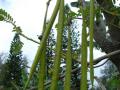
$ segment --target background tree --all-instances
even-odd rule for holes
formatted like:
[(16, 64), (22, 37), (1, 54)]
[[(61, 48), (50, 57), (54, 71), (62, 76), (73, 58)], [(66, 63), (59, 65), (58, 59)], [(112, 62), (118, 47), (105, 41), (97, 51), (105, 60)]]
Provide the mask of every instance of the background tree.
[(22, 61), (23, 59), (22, 66), (22, 84), (25, 85), (26, 81), (28, 78), (28, 70), (30, 67), (28, 65), (28, 58), (25, 56), (23, 56)]
[[(14, 87), (15, 89), (15, 86), (18, 88), (22, 88), (21, 86), (16, 86), (17, 85), (14, 83), (10, 83), (13, 82), (9, 79), (13, 77), (7, 76), (9, 75), (9, 71), (7, 71), (11, 69), (8, 69), (8, 62), (7, 64), (8, 56), (10, 56), (6, 53), (0, 53), (0, 90), (10, 90), (10, 88), (13, 90)], [(21, 64), (22, 68), (21, 69), (21, 73), (22, 81), (21, 79), (22, 86), (24, 85), (27, 79), (28, 75), (28, 68), (30, 67), (27, 66), (28, 62), (26, 61), (28, 61), (27, 57), (23, 56), (22, 55), (22, 60)], [(7, 77), (9, 78), (6, 78)], [(7, 80), (9, 81), (6, 81)]]
[[(107, 30), (106, 35), (110, 35), (108, 37), (110, 38), (105, 38), (102, 36), (102, 32), (100, 32), (100, 30), (102, 26), (97, 25), (95, 29), (94, 38), (104, 52), (108, 53), (112, 51), (119, 50), (120, 45), (119, 42), (120, 44), (120, 39), (119, 35), (120, 33), (119, 28), (120, 30), (119, 25), (119, 20), (120, 22), (119, 13), (119, 9), (120, 11), (119, 7), (118, 7), (114, 5), (116, 1), (116, 0), (111, 1), (113, 0), (106, 1), (104, 0), (97, 0), (97, 2), (99, 5), (100, 9), (102, 12), (105, 18), (106, 23), (105, 27), (107, 24), (108, 28), (108, 32)], [(116, 66), (119, 72), (120, 72), (120, 59), (119, 61), (120, 57), (119, 54), (117, 55), (112, 56), (114, 57), (110, 57), (111, 62)], [(100, 35), (98, 36), (96, 38), (96, 35)], [(101, 23), (101, 22), (102, 21), (98, 22)], [(98, 39), (99, 37), (100, 39), (100, 40)], [(113, 14), (114, 13), (116, 14)]]
[(6, 65), (3, 63), (7, 60), (8, 56), (6, 53), (1, 53), (0, 56), (0, 86), (4, 87), (4, 83), (7, 81), (4, 81), (5, 79), (6, 70), (5, 69)]
[(108, 61), (110, 62), (107, 62), (104, 68), (104, 69), (101, 70), (102, 75), (101, 78), (102, 82), (105, 86), (107, 90), (119, 90), (120, 86), (119, 85), (120, 82), (119, 73), (115, 65), (113, 64), (111, 63), (113, 62)]
[(6, 69), (5, 76), (4, 80), (5, 78), (4, 83), (5, 87), (10, 87), (8, 88), (12, 87), (12, 84), (14, 84), (21, 87), (22, 85), (23, 87), (23, 83), (22, 79), (23, 81), (22, 74), (22, 69), (25, 69), (22, 67), (26, 64), (23, 65), (23, 61), (24, 63), (22, 56), (22, 51), (21, 51), (23, 44), (20, 40), (20, 38), (18, 34), (16, 33), (14, 37), (12, 42), (11, 43), (10, 51), (7, 61), (5, 63), (5, 71)]

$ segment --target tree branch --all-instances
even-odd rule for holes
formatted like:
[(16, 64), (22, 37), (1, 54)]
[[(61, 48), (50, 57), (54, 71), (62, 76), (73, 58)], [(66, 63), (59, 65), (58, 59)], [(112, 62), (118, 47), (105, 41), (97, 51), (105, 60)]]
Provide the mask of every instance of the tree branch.
[(114, 51), (105, 55), (98, 58), (94, 60), (94, 65), (98, 63), (104, 59), (109, 58), (115, 55), (120, 54), (120, 50), (115, 50), (117, 51)]
[(99, 65), (95, 66), (94, 67), (94, 68), (98, 68), (98, 67), (102, 66), (109, 61), (108, 59), (103, 63)]
[(35, 43), (40, 44), (40, 43), (32, 39), (21, 33), (18, 34), (20, 35), (28, 40), (29, 40)]
[[(114, 51), (110, 53), (100, 57), (96, 59), (94, 59), (94, 65), (97, 64), (103, 60), (107, 58), (111, 58), (109, 57), (113, 56), (117, 54), (120, 54), (120, 50), (115, 50), (117, 51)], [(79, 67), (74, 69), (70, 72), (72, 73), (76, 72), (81, 69), (79, 68), (81, 67)], [(50, 84), (51, 82), (51, 80), (50, 80), (46, 82), (45, 83), (44, 85), (46, 86)], [(61, 74), (63, 75), (60, 75), (59, 79), (63, 79), (65, 75), (66, 74)], [(89, 63), (88, 61), (88, 65), (89, 67)]]

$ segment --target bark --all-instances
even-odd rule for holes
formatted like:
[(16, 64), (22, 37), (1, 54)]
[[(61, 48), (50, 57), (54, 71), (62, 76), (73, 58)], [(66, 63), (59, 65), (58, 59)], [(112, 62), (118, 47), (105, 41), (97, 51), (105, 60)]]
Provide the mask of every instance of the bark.
[[(113, 51), (118, 50), (120, 49), (120, 29), (118, 25), (120, 20), (119, 19), (117, 15), (113, 15), (112, 13), (108, 12), (112, 6), (113, 9), (114, 6), (112, 2), (112, 0), (96, 0), (99, 5), (100, 6), (102, 10), (106, 21), (106, 25), (108, 26), (109, 30), (108, 32), (110, 36), (109, 37), (109, 38), (104, 37), (103, 35), (102, 28), (100, 28), (97, 22), (95, 22), (94, 33), (94, 38), (95, 40), (103, 51), (106, 53), (109, 53)], [(114, 63), (112, 64), (115, 64), (118, 69), (119, 73), (120, 71), (120, 54), (116, 54), (118, 55), (115, 55), (111, 57), (110, 56), (110, 60)]]

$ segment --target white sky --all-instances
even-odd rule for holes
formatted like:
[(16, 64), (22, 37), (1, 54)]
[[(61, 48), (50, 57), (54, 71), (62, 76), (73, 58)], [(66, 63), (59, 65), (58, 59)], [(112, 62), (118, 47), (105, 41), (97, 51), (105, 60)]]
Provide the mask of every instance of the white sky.
[[(42, 16), (44, 16), (45, 6), (45, 2), (41, 2), (44, 0), (41, 1), (39, 0), (0, 0), (1, 1), (5, 1), (0, 3), (2, 4), (1, 6), (10, 13), (11, 16), (13, 17), (17, 24), (18, 25), (22, 28), (24, 34), (26, 34), (28, 36), (37, 40), (37, 35), (39, 35), (41, 31), (43, 18)], [(0, 24), (0, 51), (6, 52), (7, 51), (8, 53), (10, 46), (9, 48), (12, 38), (13, 40), (14, 32), (13, 34), (11, 25), (7, 24), (3, 23), (5, 24), (1, 23), (3, 24)], [(36, 48), (37, 50), (37, 45), (23, 38), (20, 39), (24, 42), (23, 53), (27, 55), (28, 58), (32, 60), (35, 54)]]
[[(42, 28), (44, 16), (46, 7), (46, 2), (49, 0), (0, 0), (0, 8), (2, 8), (6, 10), (14, 19), (16, 21), (17, 25), (21, 27), (24, 34), (38, 41), (39, 41), (37, 37), (37, 35), (40, 35)], [(0, 22), (0, 52), (8, 52), (10, 48), (10, 44), (14, 36), (14, 32), (12, 32), (12, 25), (9, 24), (4, 22)], [(38, 45), (21, 37), (21, 41), (25, 43), (24, 44), (22, 51), (23, 49), (23, 54), (24, 54), (29, 58), (27, 59), (32, 60), (29, 62), (32, 62), (33, 59), (37, 49)], [(53, 10), (53, 9), (55, 5), (56, 0), (52, 0), (49, 7), (48, 18), (49, 19)], [(69, 2), (69, 0), (64, 0), (67, 2)], [(72, 0), (74, 1), (76, 0)]]
[[(6, 11), (10, 13), (10, 14), (14, 19), (16, 21), (17, 25), (21, 27), (24, 34), (38, 41), (37, 36), (38, 35), (41, 33), (43, 20), (46, 6), (46, 1), (49, 1), (47, 0), (0, 0), (0, 8), (2, 8), (6, 10)], [(0, 53), (3, 52), (8, 52), (10, 48), (10, 44), (13, 38), (14, 34), (12, 31), (12, 25), (8, 24), (4, 22), (0, 22)], [(21, 41), (24, 42), (24, 45), (22, 50), (23, 52), (27, 57), (30, 63), (32, 63), (35, 54), (37, 49), (38, 45), (21, 37)], [(50, 5), (48, 14), (48, 18), (50, 18), (52, 11), (54, 7), (55, 3), (56, 0), (52, 0), (51, 4)], [(96, 51), (94, 54), (94, 58), (96, 58), (103, 55), (104, 54), (99, 52), (101, 51)], [(66, 2), (73, 1), (77, 1), (75, 0), (65, 0)]]

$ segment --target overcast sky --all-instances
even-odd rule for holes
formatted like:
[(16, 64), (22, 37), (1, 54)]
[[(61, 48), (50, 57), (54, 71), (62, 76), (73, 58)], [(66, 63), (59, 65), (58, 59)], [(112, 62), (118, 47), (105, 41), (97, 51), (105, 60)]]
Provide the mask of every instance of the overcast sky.
[[(14, 19), (15, 20), (17, 25), (21, 27), (24, 34), (31, 38), (35, 39), (35, 40), (39, 41), (37, 37), (37, 35), (40, 35), (42, 29), (44, 16), (46, 7), (46, 2), (49, 0), (0, 0), (0, 8), (2, 8), (6, 10)], [(10, 48), (10, 44), (14, 36), (14, 32), (12, 32), (12, 25), (9, 24), (4, 22), (0, 22), (0, 53), (3, 52), (8, 52)], [(24, 42), (24, 45), (22, 49), (24, 55), (25, 54), (28, 58), (30, 60), (32, 60), (29, 62), (32, 62), (38, 46), (37, 44), (27, 40), (21, 37), (21, 41)], [(50, 17), (56, 2), (56, 0), (52, 0), (49, 7), (48, 16), (48, 20)], [(69, 0), (64, 0), (67, 2), (65, 3), (69, 2)], [(70, 1), (74, 1), (76, 0), (72, 0)]]

